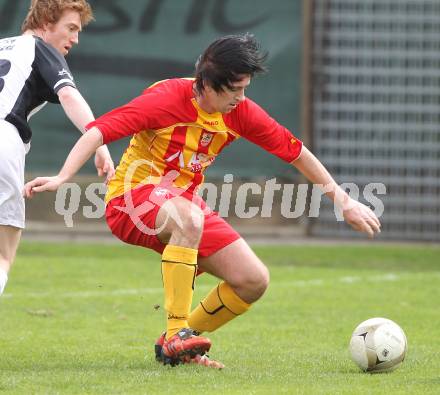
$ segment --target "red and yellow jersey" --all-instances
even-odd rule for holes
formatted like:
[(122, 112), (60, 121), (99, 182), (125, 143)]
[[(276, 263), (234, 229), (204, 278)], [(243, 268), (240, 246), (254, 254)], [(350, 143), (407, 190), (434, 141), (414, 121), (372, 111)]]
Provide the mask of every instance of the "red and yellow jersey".
[(108, 187), (106, 202), (142, 184), (158, 184), (167, 173), (174, 170), (177, 176), (173, 182), (174, 186), (186, 189), (190, 192), (195, 191), (204, 179), (203, 173), (225, 147), (240, 137), (245, 138), (285, 161), (290, 163), (300, 155), (302, 142), (295, 137), (284, 127), (279, 124), (254, 102), (247, 98), (229, 113), (223, 114), (219, 112), (210, 114), (199, 107), (193, 92), (193, 79), (171, 79), (157, 83), (145, 90), (143, 94), (128, 103), (100, 117), (88, 125), (87, 129), (96, 126), (101, 132), (105, 144), (127, 136), (133, 136)]

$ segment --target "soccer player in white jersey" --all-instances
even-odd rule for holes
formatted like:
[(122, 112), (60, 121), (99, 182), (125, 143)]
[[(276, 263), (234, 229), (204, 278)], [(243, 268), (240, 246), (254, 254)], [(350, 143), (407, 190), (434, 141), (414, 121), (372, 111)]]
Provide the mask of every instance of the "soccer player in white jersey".
[[(29, 149), (32, 132), (28, 123), (29, 118), (48, 102), (61, 104), (67, 116), (82, 133), (86, 125), (94, 119), (93, 113), (85, 100), (76, 88), (74, 80), (64, 57), (77, 42), (81, 28), (93, 19), (92, 10), (86, 0), (32, 0), (29, 11), (23, 23), (21, 36), (0, 39), (0, 220), (0, 295), (3, 293), (25, 223), (25, 210), (23, 196), (25, 156)], [(95, 163), (99, 176), (106, 174), (108, 179), (114, 175), (114, 166), (107, 147), (103, 146), (96, 150)]]

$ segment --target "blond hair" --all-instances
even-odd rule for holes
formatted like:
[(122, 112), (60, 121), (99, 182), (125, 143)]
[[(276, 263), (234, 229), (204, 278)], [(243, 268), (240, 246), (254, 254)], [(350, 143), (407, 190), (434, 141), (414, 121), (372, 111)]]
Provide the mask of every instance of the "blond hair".
[(31, 0), (31, 4), (27, 15), (22, 25), (22, 33), (29, 29), (31, 30), (40, 28), (49, 23), (56, 24), (61, 17), (62, 13), (66, 10), (71, 10), (76, 11), (80, 14), (81, 24), (84, 26), (88, 24), (93, 18), (93, 13), (90, 4), (85, 0)]

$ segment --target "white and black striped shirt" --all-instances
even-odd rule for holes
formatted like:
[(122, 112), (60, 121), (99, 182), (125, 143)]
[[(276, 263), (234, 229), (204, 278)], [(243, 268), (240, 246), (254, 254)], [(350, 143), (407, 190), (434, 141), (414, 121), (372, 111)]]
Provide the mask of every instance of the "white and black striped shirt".
[(25, 144), (31, 140), (32, 132), (28, 124), (29, 118), (38, 111), (48, 102), (59, 103), (57, 92), (64, 86), (76, 87), (74, 81), (64, 57), (54, 48), (37, 37), (28, 35), (0, 39), (0, 119), (10, 122), (18, 129), (20, 136)]

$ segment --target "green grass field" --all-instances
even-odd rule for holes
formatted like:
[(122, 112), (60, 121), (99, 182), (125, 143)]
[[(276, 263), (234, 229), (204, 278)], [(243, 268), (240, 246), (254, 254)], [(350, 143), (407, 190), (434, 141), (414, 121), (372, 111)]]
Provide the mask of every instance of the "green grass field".
[[(429, 246), (354, 246), (260, 247), (255, 249), (271, 271), (271, 284), (265, 296), (246, 314), (209, 336), (214, 343), (210, 356), (223, 362), (227, 367), (220, 371), (192, 365), (175, 367), (163, 366), (155, 362), (152, 350), (153, 343), (164, 327), (163, 299), (158, 255), (140, 248), (118, 245), (75, 245), (22, 243), (4, 295), (0, 299), (0, 393), (11, 394), (356, 394), (438, 394), (440, 390), (440, 317), (438, 303), (440, 299), (440, 248)], [(360, 322), (373, 316), (383, 316), (394, 320), (405, 329), (409, 345), (407, 358), (399, 369), (391, 373), (371, 375), (360, 372), (349, 358), (347, 348), (352, 330)], [(217, 282), (212, 277), (205, 275), (198, 278), (194, 304)]]

